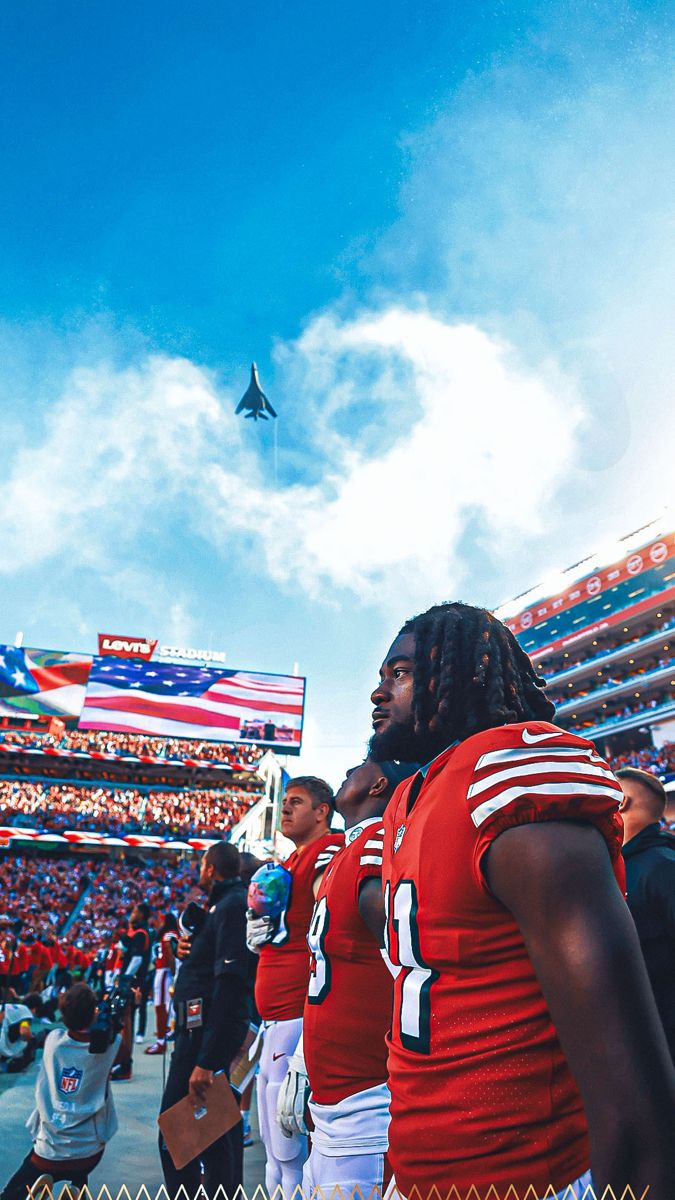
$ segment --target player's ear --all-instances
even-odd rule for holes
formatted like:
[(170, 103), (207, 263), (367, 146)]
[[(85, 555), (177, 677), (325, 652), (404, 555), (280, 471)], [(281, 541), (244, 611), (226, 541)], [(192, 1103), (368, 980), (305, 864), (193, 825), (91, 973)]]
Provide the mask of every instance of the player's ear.
[(373, 796), (380, 796), (389, 788), (389, 783), (386, 777), (383, 775), (380, 776), (374, 781), (369, 790), (369, 794)]

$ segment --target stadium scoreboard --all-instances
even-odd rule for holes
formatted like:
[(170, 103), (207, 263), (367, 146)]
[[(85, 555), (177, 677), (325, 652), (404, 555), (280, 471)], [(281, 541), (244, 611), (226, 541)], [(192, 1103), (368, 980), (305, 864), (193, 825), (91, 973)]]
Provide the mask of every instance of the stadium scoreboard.
[(235, 744), (252, 743), (288, 754), (299, 754), (301, 748), (306, 686), (304, 677), (247, 671), (196, 662), (186, 653), (185, 660), (176, 655), (172, 661), (154, 660), (156, 641), (100, 635), (99, 647), (107, 652), (91, 655), (0, 645), (0, 715), (22, 720), (58, 718), (85, 730), (128, 733), (167, 738), (196, 739)]

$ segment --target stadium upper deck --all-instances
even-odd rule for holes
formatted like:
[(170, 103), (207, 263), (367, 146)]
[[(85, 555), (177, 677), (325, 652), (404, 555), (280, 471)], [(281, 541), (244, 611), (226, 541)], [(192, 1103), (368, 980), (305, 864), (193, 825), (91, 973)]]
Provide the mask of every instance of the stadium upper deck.
[(606, 551), (584, 561), (497, 610), (546, 679), (550, 697), (557, 703), (557, 723), (593, 738), (610, 754), (664, 742), (675, 733), (675, 535), (671, 516), (634, 532)]

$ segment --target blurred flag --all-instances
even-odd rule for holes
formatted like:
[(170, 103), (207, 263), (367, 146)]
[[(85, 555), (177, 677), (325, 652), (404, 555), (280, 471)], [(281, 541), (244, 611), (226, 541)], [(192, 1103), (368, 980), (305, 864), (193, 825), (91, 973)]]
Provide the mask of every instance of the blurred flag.
[(83, 705), (86, 685), (92, 661), (92, 656), (0, 645), (0, 714), (18, 717), (25, 715), (46, 716), (79, 717)]

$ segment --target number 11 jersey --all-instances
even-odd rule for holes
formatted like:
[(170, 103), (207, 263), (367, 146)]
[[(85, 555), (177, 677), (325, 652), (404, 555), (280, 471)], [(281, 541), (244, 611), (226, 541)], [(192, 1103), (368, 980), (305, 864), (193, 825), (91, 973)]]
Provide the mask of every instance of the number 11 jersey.
[(424, 1200), (435, 1184), (443, 1196), (455, 1186), (463, 1196), (474, 1184), (481, 1194), (494, 1183), (501, 1196), (512, 1184), (520, 1194), (543, 1195), (551, 1184), (557, 1192), (584, 1173), (589, 1167), (587, 1129), (581, 1098), (567, 1063), (521, 933), (513, 915), (490, 893), (481, 864), (493, 840), (509, 827), (547, 820), (589, 822), (605, 837), (618, 882), (622, 880), (620, 786), (591, 743), (542, 721), (489, 729), (445, 751), (412, 780), (398, 786), (386, 812), (383, 863), (388, 950), (393, 964), (403, 967), (396, 979), (389, 1056), (391, 1097), (390, 1158), (398, 1187), (405, 1196), (416, 1186)]

